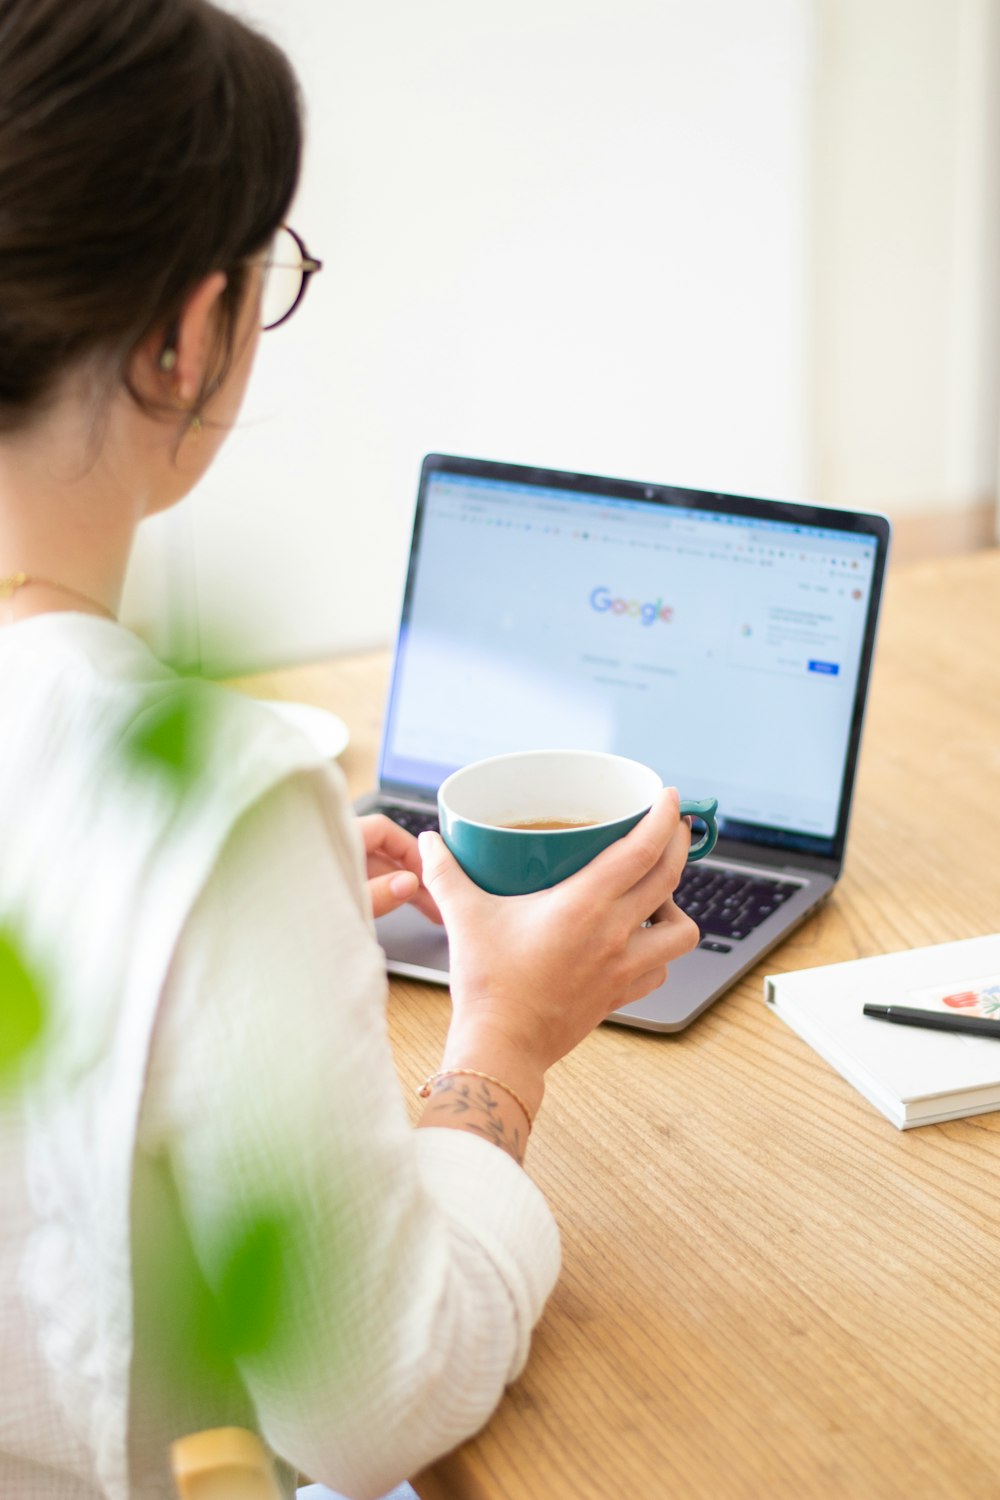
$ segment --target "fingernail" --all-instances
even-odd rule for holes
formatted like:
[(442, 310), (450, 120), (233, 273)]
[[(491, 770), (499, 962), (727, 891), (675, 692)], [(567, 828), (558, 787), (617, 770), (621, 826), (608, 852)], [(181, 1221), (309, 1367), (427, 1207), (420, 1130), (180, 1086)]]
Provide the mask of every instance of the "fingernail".
[(671, 786), (666, 789), (668, 793), (672, 798), (675, 804), (679, 807), (680, 799), (678, 790), (675, 786)]
[(412, 872), (401, 872), (391, 878), (390, 889), (396, 896), (405, 896), (411, 894), (419, 884), (417, 876)]

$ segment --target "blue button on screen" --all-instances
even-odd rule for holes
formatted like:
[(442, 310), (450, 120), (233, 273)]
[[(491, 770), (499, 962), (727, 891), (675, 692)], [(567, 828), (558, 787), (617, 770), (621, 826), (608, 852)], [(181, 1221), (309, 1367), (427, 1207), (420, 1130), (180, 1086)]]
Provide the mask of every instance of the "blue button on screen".
[(808, 671), (828, 675), (837, 675), (839, 672), (839, 664), (815, 660), (811, 660), (808, 665)]

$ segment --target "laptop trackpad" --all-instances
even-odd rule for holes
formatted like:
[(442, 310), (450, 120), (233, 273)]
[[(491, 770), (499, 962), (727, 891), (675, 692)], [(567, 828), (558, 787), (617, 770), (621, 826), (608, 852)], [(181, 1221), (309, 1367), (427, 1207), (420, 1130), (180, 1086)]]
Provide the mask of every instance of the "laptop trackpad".
[(448, 983), (448, 942), (444, 929), (433, 923), (408, 904), (376, 921), (376, 936), (386, 955), (387, 965), (391, 972), (411, 974), (416, 970), (428, 972), (418, 975), (440, 983)]

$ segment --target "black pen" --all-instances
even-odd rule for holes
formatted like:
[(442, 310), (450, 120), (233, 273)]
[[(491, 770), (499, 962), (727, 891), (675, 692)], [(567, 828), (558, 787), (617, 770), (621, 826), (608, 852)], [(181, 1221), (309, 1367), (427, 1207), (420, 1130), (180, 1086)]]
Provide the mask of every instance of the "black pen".
[(983, 1017), (940, 1013), (898, 1005), (886, 1005), (864, 1004), (863, 1010), (864, 1015), (900, 1024), (991, 1038), (1000, 1039), (1000, 1020), (994, 1020)]

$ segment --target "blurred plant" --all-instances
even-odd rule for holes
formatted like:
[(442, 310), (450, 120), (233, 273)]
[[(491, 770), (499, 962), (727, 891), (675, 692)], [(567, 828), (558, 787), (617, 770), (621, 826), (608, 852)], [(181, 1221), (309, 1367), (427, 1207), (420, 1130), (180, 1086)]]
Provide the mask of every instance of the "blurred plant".
[[(218, 1223), (208, 1241), (192, 1242), (179, 1189), (169, 1162), (163, 1157), (133, 1183), (134, 1377), (138, 1406), (183, 1423), (196, 1412), (199, 1427), (221, 1422), (253, 1427), (256, 1418), (246, 1383), (250, 1372), (307, 1389), (336, 1372), (312, 1369), (315, 1346), (310, 1288), (316, 1285), (317, 1267), (306, 1264), (316, 1215), (346, 1226), (352, 1219), (339, 1201), (320, 1205), (317, 1198), (337, 1190), (328, 1184), (306, 1186), (294, 1165), (270, 1182), (257, 1182), (258, 1198), (253, 1208), (227, 1206), (221, 1182)], [(213, 724), (220, 687), (188, 672), (165, 684), (162, 697), (130, 725), (120, 748), (131, 770), (169, 789), (178, 813), (198, 791), (200, 779), (211, 774)], [(261, 1128), (253, 1080), (246, 1078), (243, 1099), (227, 1101), (229, 1115), (246, 1107), (248, 1139)], [(345, 1240), (325, 1247), (322, 1275), (327, 1285), (335, 1285), (349, 1251)]]
[(22, 956), (18, 941), (9, 929), (0, 928), (0, 1089), (13, 1086), (22, 1078), (45, 1034), (48, 1010), (41, 980)]
[(126, 749), (135, 764), (144, 769), (163, 774), (180, 784), (190, 784), (198, 774), (202, 764), (206, 724), (207, 704), (195, 681), (179, 679), (167, 696), (148, 710), (132, 728), (126, 740)]
[(223, 1241), (219, 1258), (221, 1269), (210, 1335), (218, 1347), (236, 1359), (265, 1353), (279, 1338), (279, 1321), (283, 1296), (283, 1275), (290, 1256), (292, 1230), (287, 1214), (272, 1211), (263, 1213), (240, 1226)]
[[(348, 1220), (338, 1200), (322, 1206), (293, 1172), (279, 1172), (250, 1204), (219, 1203), (219, 1217), (211, 1232), (192, 1239), (174, 1172), (164, 1156), (136, 1180), (133, 1199), (133, 1266), (136, 1322), (134, 1376), (137, 1408), (168, 1417), (176, 1434), (215, 1425), (256, 1426), (247, 1380), (308, 1391), (323, 1382), (344, 1377), (346, 1348), (333, 1353), (339, 1367), (331, 1367), (331, 1346), (315, 1338), (317, 1270), (313, 1221), (317, 1211), (340, 1226)], [(331, 1289), (340, 1283), (349, 1251), (345, 1236), (338, 1234), (333, 1245), (322, 1244), (321, 1282)]]

